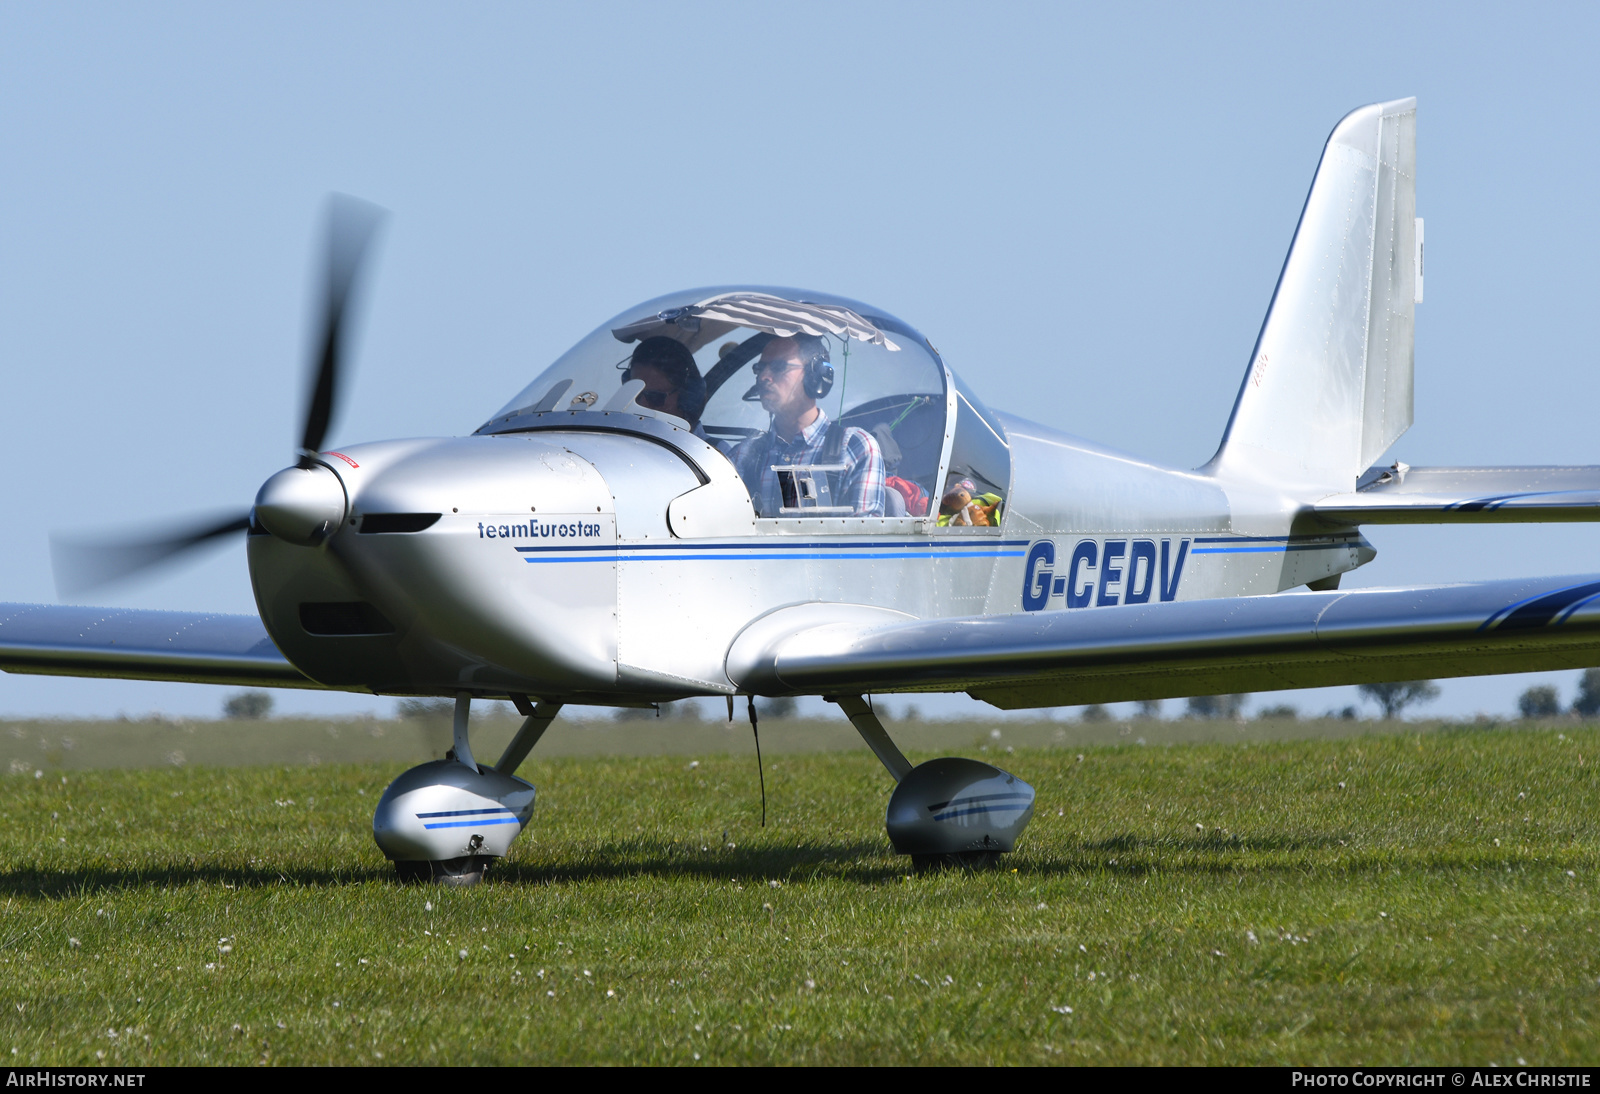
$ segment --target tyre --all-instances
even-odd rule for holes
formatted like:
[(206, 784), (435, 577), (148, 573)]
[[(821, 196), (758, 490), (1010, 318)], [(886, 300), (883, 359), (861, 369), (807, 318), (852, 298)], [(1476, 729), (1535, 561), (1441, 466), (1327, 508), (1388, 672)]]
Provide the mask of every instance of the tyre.
[(915, 871), (922, 874), (947, 870), (960, 870), (970, 872), (977, 872), (992, 869), (998, 866), (1002, 852), (994, 851), (966, 851), (941, 854), (911, 855)]
[(467, 887), (475, 885), (482, 881), (492, 860), (492, 856), (466, 856), (439, 861), (395, 861), (398, 878), (402, 883), (429, 882), (456, 887)]

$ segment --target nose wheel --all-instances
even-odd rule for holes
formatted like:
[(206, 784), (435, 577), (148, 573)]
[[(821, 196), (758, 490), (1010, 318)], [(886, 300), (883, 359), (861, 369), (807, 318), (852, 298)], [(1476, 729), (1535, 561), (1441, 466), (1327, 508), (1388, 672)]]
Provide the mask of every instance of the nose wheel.
[(398, 877), (402, 883), (421, 883), (430, 882), (453, 887), (469, 887), (477, 884), (484, 879), (493, 860), (491, 856), (465, 856), (459, 858), (436, 861), (394, 861)]
[(940, 854), (914, 854), (910, 856), (916, 873), (921, 874), (933, 873), (945, 870), (962, 871), (977, 873), (993, 869), (999, 865), (1001, 852), (980, 850)]
[(398, 880), (464, 887), (478, 884), (531, 818), (536, 794), (534, 786), (513, 774), (560, 711), (560, 704), (540, 703), (535, 706), (518, 697), (527, 719), (494, 767), (480, 766), (473, 757), (467, 732), (471, 697), (464, 693), (457, 697), (453, 746), (446, 759), (423, 764), (402, 774), (385, 791), (374, 814), (373, 836), (386, 857), (395, 863)]

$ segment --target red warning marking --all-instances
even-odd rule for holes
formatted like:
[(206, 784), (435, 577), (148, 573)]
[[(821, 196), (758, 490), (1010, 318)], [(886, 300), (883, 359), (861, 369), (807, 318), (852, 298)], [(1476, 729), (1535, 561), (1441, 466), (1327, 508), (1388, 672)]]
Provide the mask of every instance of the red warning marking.
[(337, 458), (343, 461), (353, 468), (359, 468), (359, 464), (349, 457), (339, 452), (331, 451), (326, 454)]

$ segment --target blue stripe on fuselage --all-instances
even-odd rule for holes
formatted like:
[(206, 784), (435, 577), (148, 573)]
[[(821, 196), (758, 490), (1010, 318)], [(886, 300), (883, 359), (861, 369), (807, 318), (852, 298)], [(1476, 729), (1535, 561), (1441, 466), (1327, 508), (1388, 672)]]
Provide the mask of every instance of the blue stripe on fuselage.
[[(1277, 553), (1291, 551), (1342, 549), (1358, 547), (1361, 542), (1356, 538), (1331, 539), (1326, 536), (1286, 535), (1282, 536), (1244, 536), (1198, 537), (1194, 539), (1193, 554)], [(1225, 544), (1228, 546), (1200, 546), (1204, 544)]]
[(1351, 541), (1316, 544), (1287, 544), (1272, 546), (1262, 546), (1219, 548), (1194, 548), (1192, 553), (1197, 554), (1279, 553), (1294, 551), (1319, 550), (1358, 547), (1358, 543)]
[(941, 541), (879, 541), (857, 542), (797, 541), (792, 543), (706, 544), (685, 543), (607, 546), (585, 545), (521, 546), (514, 548), (530, 563), (602, 561), (636, 561), (861, 560), (933, 558), (1023, 558), (1029, 540), (1005, 540), (982, 543), (945, 540)]

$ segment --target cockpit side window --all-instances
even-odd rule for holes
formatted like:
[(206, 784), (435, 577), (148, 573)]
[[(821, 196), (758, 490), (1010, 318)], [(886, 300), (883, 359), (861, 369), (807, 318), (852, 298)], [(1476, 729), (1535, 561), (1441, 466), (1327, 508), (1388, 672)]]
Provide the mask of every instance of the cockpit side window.
[(955, 378), (956, 421), (950, 459), (940, 500), (938, 524), (943, 527), (984, 526), (997, 527), (1001, 520), (1011, 472), (1009, 443), (1000, 424), (959, 378)]
[(669, 324), (691, 349), (705, 379), (706, 399), (700, 429), (735, 464), (750, 490), (759, 517), (779, 519), (928, 516), (944, 431), (945, 399), (942, 366), (912, 337), (889, 334), (876, 322), (841, 304), (794, 300), (758, 293), (733, 293), (701, 303), (693, 315), (679, 315)]

